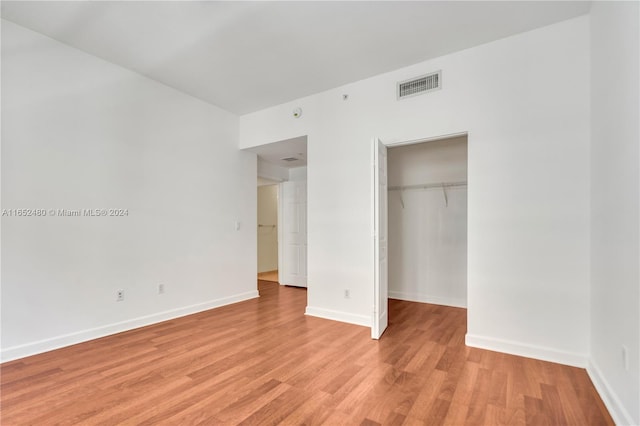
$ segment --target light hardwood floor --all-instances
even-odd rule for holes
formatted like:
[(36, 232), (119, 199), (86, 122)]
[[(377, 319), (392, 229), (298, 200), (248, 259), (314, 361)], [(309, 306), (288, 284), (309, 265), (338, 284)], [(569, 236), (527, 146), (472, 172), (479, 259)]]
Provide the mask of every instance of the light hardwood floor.
[(258, 280), (268, 281), (275, 282), (279, 282), (278, 270), (273, 270), (275, 271), (270, 271), (259, 273), (258, 274)]
[(390, 325), (380, 341), (371, 341), (368, 328), (305, 316), (306, 290), (259, 282), (260, 298), (173, 320), (1, 365), (1, 422), (2, 426), (70, 424), (97, 425), (193, 425), (241, 424), (412, 425), (502, 425), (609, 425), (613, 423), (584, 370), (577, 368), (465, 347), (466, 313), (464, 309), (390, 300)]

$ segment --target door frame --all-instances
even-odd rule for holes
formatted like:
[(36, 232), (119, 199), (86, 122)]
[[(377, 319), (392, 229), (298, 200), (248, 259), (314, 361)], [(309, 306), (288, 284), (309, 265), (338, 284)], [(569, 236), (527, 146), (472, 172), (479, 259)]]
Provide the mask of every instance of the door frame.
[[(376, 148), (373, 150), (372, 167), (372, 212), (373, 252), (373, 271), (374, 275), (373, 286), (373, 307), (371, 329), (372, 339), (378, 339), (381, 335), (378, 330), (377, 305), (379, 307), (381, 294), (380, 282), (378, 278), (379, 262), (377, 244), (377, 226), (376, 219), (378, 215), (376, 199), (376, 194), (378, 179), (378, 170), (376, 161), (377, 149), (376, 141), (382, 140), (374, 136), (372, 146)], [(456, 138), (466, 136), (468, 144), (469, 136), (469, 131), (463, 131), (455, 133), (417, 139), (400, 141), (386, 144), (383, 143), (387, 149), (397, 147), (422, 143)], [(388, 219), (388, 204), (387, 202), (385, 215)], [(385, 295), (388, 301), (388, 281), (387, 284), (387, 294)], [(387, 308), (387, 322), (389, 320)], [(387, 263), (389, 256), (387, 252)]]

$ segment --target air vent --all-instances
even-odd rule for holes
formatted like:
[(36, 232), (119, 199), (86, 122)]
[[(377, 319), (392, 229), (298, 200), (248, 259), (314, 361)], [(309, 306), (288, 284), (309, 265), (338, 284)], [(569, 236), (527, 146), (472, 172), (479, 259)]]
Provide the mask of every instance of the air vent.
[(398, 99), (402, 99), (440, 89), (441, 87), (441, 70), (433, 73), (401, 82), (397, 83), (397, 95)]
[(291, 162), (294, 161), (298, 161), (298, 158), (292, 157), (284, 157), (286, 158), (281, 158), (281, 161)]

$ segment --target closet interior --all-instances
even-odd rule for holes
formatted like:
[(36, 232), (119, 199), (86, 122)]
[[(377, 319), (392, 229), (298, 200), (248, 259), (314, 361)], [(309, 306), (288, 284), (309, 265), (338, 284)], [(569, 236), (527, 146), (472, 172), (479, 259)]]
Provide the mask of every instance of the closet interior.
[(467, 299), (467, 135), (458, 137), (394, 147), (388, 149), (389, 269), (389, 298), (460, 307), (466, 307)]

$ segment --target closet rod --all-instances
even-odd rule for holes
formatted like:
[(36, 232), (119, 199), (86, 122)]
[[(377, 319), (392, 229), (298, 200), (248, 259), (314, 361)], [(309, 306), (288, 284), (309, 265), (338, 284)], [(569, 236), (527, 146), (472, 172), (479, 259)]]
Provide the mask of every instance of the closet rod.
[(396, 186), (392, 186), (388, 188), (389, 191), (396, 190), (403, 190), (420, 189), (441, 188), (460, 187), (467, 186), (467, 182), (445, 182), (441, 183), (419, 184), (414, 185)]

